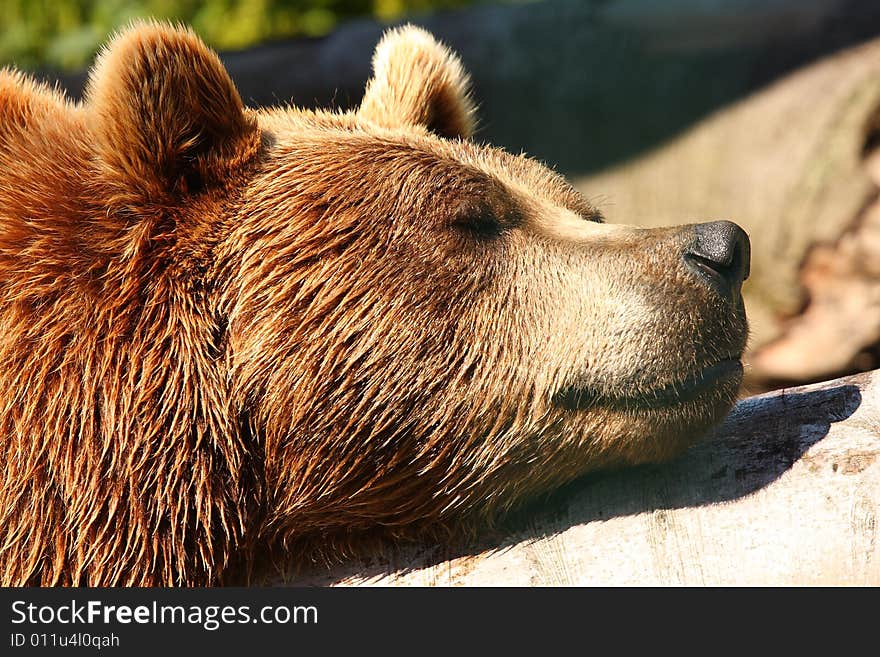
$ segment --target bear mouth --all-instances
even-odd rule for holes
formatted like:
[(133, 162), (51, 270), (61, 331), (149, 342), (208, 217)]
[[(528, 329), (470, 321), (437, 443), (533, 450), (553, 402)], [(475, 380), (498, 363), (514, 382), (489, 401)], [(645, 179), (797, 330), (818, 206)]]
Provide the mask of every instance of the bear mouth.
[(663, 386), (630, 394), (610, 394), (589, 386), (571, 386), (563, 389), (554, 395), (554, 403), (568, 410), (586, 410), (598, 407), (629, 411), (644, 409), (668, 408), (697, 400), (723, 386), (731, 388), (735, 391), (742, 379), (743, 367), (739, 358), (732, 357), (717, 362), (707, 367), (695, 375)]

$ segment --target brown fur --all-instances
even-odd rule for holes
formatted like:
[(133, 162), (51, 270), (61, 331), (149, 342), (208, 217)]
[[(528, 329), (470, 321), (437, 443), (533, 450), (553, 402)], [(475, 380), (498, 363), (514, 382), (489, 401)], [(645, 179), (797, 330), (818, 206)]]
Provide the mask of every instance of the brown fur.
[[(731, 407), (739, 379), (724, 379), (689, 402), (642, 403), (653, 391), (685, 380), (713, 362), (740, 354), (746, 338), (741, 298), (723, 299), (696, 281), (680, 262), (689, 228), (646, 231), (598, 223), (599, 213), (557, 176), (533, 161), (469, 142), (473, 111), (460, 62), (415, 27), (393, 31), (383, 39), (361, 111), (336, 113), (283, 108), (258, 112), (245, 109), (219, 61), (191, 32), (151, 23), (138, 25), (115, 39), (98, 60), (82, 106), (9, 70), (0, 74), (0, 437), (7, 462), (0, 489), (0, 580), (4, 584), (208, 584), (237, 580), (261, 546), (320, 549), (331, 556), (378, 528), (395, 537), (466, 526), (595, 468), (667, 459), (695, 440)], [(585, 406), (565, 393), (587, 389), (595, 399)]]

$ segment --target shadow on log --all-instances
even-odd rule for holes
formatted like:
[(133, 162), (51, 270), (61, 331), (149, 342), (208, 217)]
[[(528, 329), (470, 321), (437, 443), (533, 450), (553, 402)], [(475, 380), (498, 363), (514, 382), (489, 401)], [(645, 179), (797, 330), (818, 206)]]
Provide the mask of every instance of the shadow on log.
[(457, 549), (446, 546), (391, 547), (328, 571), (314, 571), (282, 582), (304, 584), (454, 585), (874, 584), (880, 584), (880, 548), (877, 541), (877, 518), (880, 508), (880, 375), (879, 370), (830, 382), (775, 392), (741, 401), (715, 434), (673, 462), (585, 478), (507, 519), (497, 536)]

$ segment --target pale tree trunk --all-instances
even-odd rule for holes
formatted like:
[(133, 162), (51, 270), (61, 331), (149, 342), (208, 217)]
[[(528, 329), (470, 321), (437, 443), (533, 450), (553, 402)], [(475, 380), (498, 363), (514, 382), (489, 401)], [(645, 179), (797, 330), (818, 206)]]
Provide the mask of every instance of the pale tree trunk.
[(742, 401), (713, 436), (671, 463), (589, 478), (518, 515), (506, 537), (476, 547), (456, 549), (445, 547), (390, 548), (327, 571), (314, 571), (285, 582), (307, 584), (464, 585), (793, 585), (821, 584), (880, 585), (880, 550), (877, 520), (880, 508), (880, 370), (819, 384), (777, 391)]

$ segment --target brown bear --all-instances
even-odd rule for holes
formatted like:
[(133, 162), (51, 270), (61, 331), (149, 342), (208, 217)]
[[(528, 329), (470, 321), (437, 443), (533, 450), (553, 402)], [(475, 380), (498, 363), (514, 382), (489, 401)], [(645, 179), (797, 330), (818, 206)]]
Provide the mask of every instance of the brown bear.
[(535, 161), (475, 143), (467, 77), (456, 57), (417, 27), (390, 30), (376, 49), (373, 76), (357, 111), (246, 110), (218, 58), (189, 30), (142, 22), (115, 38), (97, 60), (81, 105), (9, 69), (0, 74), (0, 437), (5, 462), (0, 487), (0, 569), (3, 585), (200, 585), (242, 581), (265, 546), (286, 550), (291, 560), (340, 555), (369, 537), (412, 538), (476, 527), (517, 503), (595, 469), (666, 460), (697, 440), (730, 409), (737, 393), (747, 330), (739, 287), (749, 271), (747, 236), (730, 221), (648, 230), (603, 224), (599, 211), (557, 175)]

